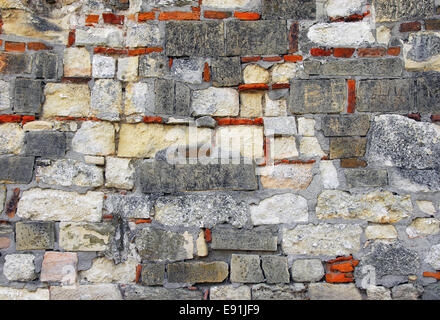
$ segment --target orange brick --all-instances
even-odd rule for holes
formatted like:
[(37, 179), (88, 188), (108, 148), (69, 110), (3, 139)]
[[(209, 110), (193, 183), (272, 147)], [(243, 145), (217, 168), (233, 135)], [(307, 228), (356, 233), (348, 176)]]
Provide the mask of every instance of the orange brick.
[(263, 61), (273, 62), (277, 62), (283, 60), (283, 58), (278, 56), (274, 56), (276, 57), (263, 57)]
[(395, 56), (399, 56), (401, 51), (401, 48), (399, 47), (392, 47), (387, 50), (387, 55)]
[(16, 42), (12, 42), (6, 41), (5, 44), (5, 51), (12, 52), (24, 52), (26, 49), (26, 44), (24, 43)]
[(424, 272), (423, 275), (425, 277), (432, 277), (438, 280), (440, 280), (440, 272), (435, 273), (429, 272)]
[(21, 116), (19, 115), (0, 115), (0, 123), (4, 123), (11, 122), (16, 123), (21, 122)]
[(261, 60), (261, 57), (242, 57), (241, 60), (242, 63), (256, 62)]
[(161, 12), (158, 19), (162, 21), (165, 20), (200, 20), (200, 12), (185, 12), (176, 11), (172, 12)]
[(239, 91), (243, 91), (258, 90), (267, 90), (269, 89), (268, 85), (260, 83), (261, 84), (248, 84), (240, 85), (239, 87)]
[(98, 23), (99, 21), (99, 15), (88, 15), (85, 20), (85, 23)]
[(332, 265), (330, 267), (330, 271), (335, 272), (341, 272), (346, 273), (355, 271), (353, 265), (349, 262), (345, 262), (340, 264)]
[(27, 46), (28, 50), (38, 51), (41, 50), (50, 50), (53, 48), (51, 47), (50, 47), (41, 42), (28, 42)]
[(352, 260), (354, 258), (351, 256), (347, 257), (340, 257), (329, 261), (326, 263), (332, 264), (337, 262), (346, 261)]
[(102, 15), (104, 22), (105, 23), (110, 24), (114, 24), (123, 25), (124, 23), (124, 19), (125, 19), (124, 15), (116, 15), (112, 13), (103, 13)]
[(235, 17), (241, 20), (259, 20), (261, 16), (260, 14), (253, 12), (236, 12), (238, 11), (234, 12), (234, 17)]
[(152, 117), (146, 116), (143, 118), (143, 122), (146, 123), (162, 123), (163, 119), (160, 117)]
[(326, 282), (331, 283), (343, 283), (354, 282), (354, 279), (352, 274), (340, 273), (327, 273), (325, 279), (326, 277)]
[(207, 242), (211, 242), (212, 240), (211, 230), (209, 229), (205, 229), (205, 241)]
[(285, 55), (284, 57), (284, 61), (287, 62), (295, 62), (302, 61), (303, 59), (303, 57), (299, 55)]
[(232, 13), (231, 12), (215, 11), (205, 11), (204, 13), (204, 17), (208, 19), (225, 19), (231, 17)]
[(139, 283), (140, 282), (140, 278), (141, 274), (142, 266), (141, 264), (138, 264), (136, 268), (136, 283)]
[(290, 88), (290, 84), (288, 83), (282, 83), (278, 84), (274, 84), (272, 85), (272, 89), (281, 89)]
[(163, 51), (163, 48), (161, 47), (149, 47), (151, 48), (146, 48), (146, 53), (149, 53), (158, 52), (158, 53)]
[(71, 30), (69, 33), (68, 38), (68, 42), (67, 47), (70, 47), (74, 45), (75, 41), (75, 30)]
[(358, 56), (361, 57), (378, 57), (383, 56), (386, 54), (387, 50), (384, 48), (361, 48), (359, 49), (358, 50)]
[(203, 80), (206, 82), (209, 82), (210, 80), (210, 72), (209, 65), (206, 61), (204, 68), (203, 76)]
[(347, 112), (350, 113), (354, 113), (355, 109), (356, 101), (356, 95), (355, 91), (356, 89), (356, 85), (355, 80), (351, 79), (349, 79), (348, 81), (347, 79), (348, 93), (348, 99)]
[(155, 12), (142, 12), (138, 14), (138, 22), (141, 22), (151, 20), (155, 20)]
[(128, 55), (131, 56), (135, 56), (145, 54), (147, 53), (147, 48), (140, 48), (136, 49), (128, 50)]
[(340, 58), (350, 58), (354, 54), (355, 50), (354, 48), (334, 48), (334, 56)]

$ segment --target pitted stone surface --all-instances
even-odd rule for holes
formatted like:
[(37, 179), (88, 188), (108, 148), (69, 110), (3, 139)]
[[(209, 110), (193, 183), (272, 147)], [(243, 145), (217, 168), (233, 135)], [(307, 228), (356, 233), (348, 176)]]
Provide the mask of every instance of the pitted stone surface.
[(53, 222), (16, 222), (16, 250), (38, 250), (53, 249), (55, 240), (55, 226)]
[(300, 283), (296, 283), (292, 285), (274, 285), (258, 284), (252, 286), (252, 296), (253, 300), (306, 300), (306, 289), (304, 285)]
[(243, 255), (233, 254), (231, 258), (231, 273), (230, 278), (232, 283), (258, 283), (264, 281), (263, 273), (260, 266), (260, 259), (258, 255)]
[(389, 21), (394, 21), (402, 19), (412, 19), (426, 15), (431, 16), (434, 10), (434, 2), (431, 0), (374, 0), (373, 2), (376, 12), (376, 22)]
[(263, 7), (262, 11), (263, 19), (282, 19), (311, 20), (315, 19), (316, 15), (316, 6), (315, 1), (311, 0), (300, 1), (280, 0), (275, 1), (271, 0), (263, 0)]
[(214, 229), (212, 235), (212, 241), (211, 248), (215, 250), (232, 250), (255, 251), (277, 251), (277, 235), (272, 231), (267, 229), (257, 230), (252, 230), (228, 229), (219, 227)]
[(114, 235), (114, 226), (107, 223), (96, 223), (74, 222), (60, 222), (59, 244), (62, 249), (68, 251), (104, 251), (108, 249), (111, 239)]
[(208, 263), (201, 262), (187, 263), (183, 262), (173, 263), (168, 265), (168, 281), (172, 283), (212, 283), (223, 282), (227, 278), (229, 273), (228, 268), (228, 264), (224, 262), (217, 261)]
[(149, 301), (154, 300), (202, 300), (203, 296), (203, 291), (199, 290), (192, 291), (187, 289), (180, 288), (176, 289), (170, 289), (162, 287), (156, 287), (134, 286), (128, 286), (125, 291), (124, 296), (126, 300), (145, 300)]

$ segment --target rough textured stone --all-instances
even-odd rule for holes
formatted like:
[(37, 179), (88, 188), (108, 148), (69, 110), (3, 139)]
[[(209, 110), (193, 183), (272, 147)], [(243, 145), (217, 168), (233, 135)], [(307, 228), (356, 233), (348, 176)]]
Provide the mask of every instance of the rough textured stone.
[(170, 21), (166, 23), (166, 46), (165, 51), (168, 56), (219, 56), (224, 55), (224, 27), (223, 22), (209, 21)]
[(317, 138), (315, 137), (302, 137), (300, 143), (300, 154), (307, 157), (323, 157), (326, 155), (323, 151)]
[(295, 117), (264, 117), (264, 130), (265, 136), (276, 135), (293, 135), (297, 134), (297, 129), (295, 119)]
[(71, 286), (54, 286), (50, 287), (50, 296), (51, 300), (122, 300), (122, 296), (120, 290), (116, 284), (97, 284), (93, 285), (77, 285), (73, 287)]
[(259, 173), (261, 181), (263, 188), (268, 189), (285, 189), (302, 190), (307, 189), (311, 182), (312, 182), (313, 176), (312, 170), (313, 166), (312, 164), (284, 164), (271, 167), (264, 167), (260, 168)]
[(264, 279), (263, 273), (260, 266), (260, 257), (257, 255), (244, 255), (232, 254), (231, 261), (231, 271), (230, 278), (231, 282), (236, 283), (258, 283), (263, 281)]
[(277, 137), (273, 139), (272, 149), (269, 149), (271, 153), (273, 149), (273, 156), (274, 160), (278, 160), (294, 158), (298, 157), (299, 155), (296, 145), (296, 141), (295, 137)]
[(356, 109), (363, 112), (387, 112), (410, 111), (415, 109), (415, 98), (414, 100), (415, 91), (414, 80), (410, 79), (383, 79), (381, 80), (362, 80), (357, 82)]
[(122, 96), (122, 87), (120, 82), (108, 79), (102, 79), (96, 80), (91, 93), (91, 114), (96, 117), (100, 119), (111, 121), (118, 121), (121, 112)]
[(39, 131), (39, 132), (33, 131), (35, 132), (26, 132), (26, 155), (31, 156), (39, 156), (52, 158), (56, 158), (64, 156), (66, 149), (66, 137), (64, 133), (58, 132)]
[(394, 195), (388, 191), (374, 191), (366, 194), (360, 193), (353, 195), (347, 192), (336, 190), (325, 190), (319, 195), (316, 210), (317, 218), (322, 219), (342, 218), (345, 219), (364, 219), (371, 222), (380, 223), (392, 223), (397, 222), (410, 216), (413, 209), (409, 195), (405, 196)]
[(84, 29), (77, 29), (75, 33), (75, 44), (79, 46), (106, 46), (112, 48), (119, 48), (124, 46), (124, 37), (122, 29), (116, 28), (101, 28), (89, 27)]
[(169, 226), (176, 226), (191, 227), (195, 226), (203, 228), (211, 228), (216, 225), (224, 223), (228, 223), (235, 227), (243, 227), (246, 223), (249, 217), (247, 206), (243, 203), (238, 201), (228, 194), (207, 194), (205, 195), (188, 195), (173, 197), (161, 197), (156, 200), (154, 207), (154, 219), (162, 224)]
[(90, 55), (86, 48), (70, 47), (72, 48), (66, 48), (64, 51), (63, 66), (64, 64), (64, 77), (90, 77), (92, 69)]
[(360, 169), (358, 170), (349, 170), (345, 171), (345, 175), (347, 183), (350, 188), (357, 187), (374, 187), (387, 186), (388, 182), (387, 170), (366, 170)]
[[(255, 165), (247, 164), (243, 164), (213, 165), (209, 164), (205, 165), (172, 165), (162, 161), (157, 161), (153, 162), (144, 162), (139, 169), (140, 179), (143, 193), (172, 193), (184, 191), (217, 190), (257, 190), (257, 182), (255, 174)], [(226, 174), (227, 180), (223, 178)]]
[(283, 64), (278, 64), (273, 67), (271, 72), (272, 82), (277, 84), (280, 83), (290, 83), (290, 79), (291, 81), (296, 75), (299, 69), (298, 65), (295, 63), (281, 63)]
[(76, 253), (64, 252), (45, 252), (44, 257), (41, 269), (40, 281), (45, 282), (60, 282), (65, 285), (73, 285), (76, 281), (77, 268), (78, 258)]
[(277, 235), (270, 230), (265, 229), (261, 230), (255, 229), (256, 230), (233, 229), (219, 228), (215, 228), (212, 233), (212, 239), (211, 248), (214, 250), (231, 250), (254, 251), (277, 251)]
[(126, 86), (125, 105), (124, 112), (127, 116), (136, 115), (143, 116), (147, 114), (154, 114), (155, 110), (155, 104), (154, 83), (146, 82), (140, 82), (136, 83), (130, 83)]
[(375, 0), (373, 1), (376, 13), (376, 22), (394, 21), (402, 19), (408, 20), (413, 19), (419, 17), (430, 16), (434, 13), (434, 8), (433, 1), (429, 0)]
[(439, 82), (440, 84), (440, 76), (435, 74), (431, 74), (418, 78), (416, 82), (416, 94), (417, 110), (424, 112), (440, 112), (440, 103), (438, 102), (440, 97)]
[(413, 284), (404, 284), (397, 286), (392, 289), (392, 294), (393, 300), (417, 300), (421, 293)]
[(325, 189), (335, 189), (339, 186), (338, 173), (335, 166), (333, 161), (326, 161), (324, 160), (320, 162), (320, 168), (321, 178), (324, 190)]
[(0, 212), (4, 211), (3, 210), (6, 197), (6, 188), (4, 187), (0, 187)]
[(439, 270), (440, 270), (440, 245), (435, 245), (431, 247), (425, 258), (424, 262), (425, 262), (431, 265), (434, 269)]
[(248, 159), (256, 159), (264, 157), (263, 140), (263, 128), (256, 126), (236, 125), (238, 126), (227, 126), (219, 127), (216, 132), (216, 145), (219, 149), (222, 157), (226, 154), (228, 158), (230, 157), (233, 163), (238, 160), (239, 156), (238, 153), (240, 153), (240, 158), (242, 157)]
[(278, 117), (287, 116), (287, 103), (286, 99), (272, 100), (269, 95), (266, 92), (265, 97), (264, 116), (267, 117)]
[(224, 262), (217, 261), (208, 263), (202, 262), (186, 263), (184, 262), (168, 264), (167, 270), (168, 276), (168, 281), (172, 283), (210, 283), (223, 282), (228, 276), (228, 264)]
[(148, 23), (144, 23), (128, 27), (126, 39), (126, 45), (129, 47), (158, 47), (162, 45), (163, 40), (163, 36), (160, 29), (159, 25), (156, 23), (150, 22)]
[(321, 224), (315, 225), (310, 224), (306, 225), (299, 225), (292, 229), (283, 228), (282, 249), (285, 254), (334, 255), (346, 255), (354, 253), (360, 250), (360, 237), (362, 233), (362, 228), (357, 225), (333, 224)]
[(44, 90), (45, 100), (43, 107), (43, 117), (48, 118), (57, 116), (80, 117), (84, 117), (88, 116), (90, 107), (90, 91), (87, 84), (54, 83), (47, 83)]
[(7, 53), (0, 53), (0, 73), (3, 74), (23, 74), (21, 73), (30, 74), (32, 71), (32, 60), (30, 55), (23, 54)]
[(371, 225), (366, 227), (365, 232), (367, 239), (372, 239), (377, 240), (375, 239), (390, 240), (397, 239), (398, 236), (397, 231), (395, 227), (391, 225)]
[(165, 265), (163, 264), (159, 264), (147, 263), (149, 264), (144, 264), (142, 267), (142, 271), (141, 275), (142, 279), (142, 284), (148, 286), (163, 285), (164, 281), (165, 273)]
[(263, 19), (286, 19), (309, 20), (314, 20), (316, 16), (316, 3), (312, 0), (299, 1), (281, 0), (263, 0), (263, 6), (262, 11)]
[(309, 285), (309, 289), (308, 293), (311, 300), (362, 300), (362, 297), (359, 291), (354, 284), (340, 284), (318, 283), (313, 283)]
[(160, 77), (162, 78), (169, 74), (169, 62), (167, 57), (161, 53), (153, 53), (141, 56), (139, 59), (139, 76), (148, 78), (153, 77)]
[(37, 161), (36, 166), (36, 181), (45, 184), (67, 186), (83, 186), (98, 187), (104, 184), (103, 170), (100, 168), (93, 165), (89, 165), (82, 162), (70, 159), (61, 159), (54, 161)]
[(115, 131), (114, 127), (111, 123), (103, 122), (99, 122), (87, 121), (82, 123), (81, 127), (76, 133), (72, 141), (73, 151), (89, 155), (99, 155), (103, 156), (113, 154), (115, 151)]
[(111, 224), (103, 223), (66, 222), (61, 222), (60, 225), (59, 240), (59, 244), (61, 248), (67, 251), (104, 251), (108, 249), (110, 241), (114, 234), (114, 228)]
[(14, 157), (0, 157), (0, 183), (22, 183), (26, 184), (31, 182), (33, 173), (34, 157)]
[(58, 72), (58, 56), (52, 53), (44, 51), (40, 51), (35, 54), (34, 60), (35, 70), (35, 74), (36, 78), (43, 79), (56, 79), (59, 77)]
[(207, 89), (194, 91), (192, 95), (192, 101), (191, 105), (192, 111), (192, 115), (195, 116), (209, 115), (214, 116), (237, 116), (239, 112), (239, 96), (238, 91), (234, 89), (224, 88), (214, 88), (212, 87)]
[(222, 9), (229, 9), (236, 8), (243, 9), (254, 10), (260, 7), (261, 5), (261, 0), (205, 0), (202, 4), (207, 7), (211, 8)]
[(366, 289), (367, 293), (367, 296), (368, 300), (391, 300), (391, 294), (390, 290), (384, 287), (380, 286), (370, 286)]
[(55, 227), (53, 222), (16, 222), (16, 250), (37, 250), (52, 249), (54, 248), (55, 232)]
[(263, 113), (263, 100), (264, 92), (244, 92), (240, 94), (240, 116), (246, 118), (252, 118), (261, 117)]
[(186, 232), (182, 234), (148, 227), (139, 231), (138, 235), (136, 237), (135, 244), (139, 254), (143, 259), (151, 261), (176, 261), (189, 259), (193, 259), (193, 236)]
[(306, 199), (298, 195), (287, 193), (285, 194), (277, 195), (264, 199), (257, 205), (252, 205), (250, 208), (251, 217), (253, 225), (293, 223), (298, 222), (308, 222), (308, 207)]
[(116, 70), (116, 60), (112, 57), (101, 55), (94, 55), (93, 57), (92, 68), (92, 74), (94, 78), (113, 78), (115, 74)]
[(118, 65), (117, 78), (118, 80), (127, 82), (128, 81), (136, 81), (138, 78), (139, 61), (139, 57), (135, 56), (133, 57), (122, 57), (118, 58)]
[(134, 176), (135, 170), (131, 163), (131, 159), (124, 159), (112, 157), (107, 157), (106, 160), (105, 176), (106, 180), (106, 187), (112, 187), (120, 189), (126, 189), (131, 190), (134, 186)]
[(25, 140), (25, 133), (18, 124), (12, 123), (4, 123), (0, 125), (0, 154), (19, 154), (22, 150)]
[(295, 283), (291, 285), (279, 285), (271, 286), (264, 284), (258, 284), (252, 286), (252, 299), (255, 300), (306, 300), (306, 290), (304, 285), (300, 283)]
[(366, 136), (368, 132), (370, 125), (370, 117), (367, 115), (342, 115), (338, 116), (324, 116), (322, 120), (322, 126), (324, 135), (332, 137), (337, 136)]
[(422, 211), (432, 216), (435, 214), (436, 210), (433, 203), (430, 201), (418, 200), (420, 201), (416, 201), (417, 207)]
[(407, 191), (414, 192), (425, 192), (440, 191), (440, 173), (437, 169), (431, 170), (416, 170), (396, 169), (392, 171), (390, 178), (390, 185), (396, 188)]
[(346, 89), (346, 84), (344, 80), (341, 80), (293, 80), (291, 84), (290, 96), (288, 101), (290, 110), (293, 114), (314, 113), (338, 113), (344, 111), (347, 96)]
[[(43, 96), (43, 91), (42, 82), (38, 80), (23, 79), (19, 78), (15, 80), (14, 97), (14, 112), (18, 114), (25, 114), (30, 115), (37, 114), (41, 112), (41, 107)], [(7, 100), (8, 96), (5, 97)]]
[(304, 61), (304, 69), (307, 74), (312, 75), (318, 75), (327, 77), (340, 76), (349, 76), (390, 77), (401, 77), (404, 66), (402, 59), (380, 59), (376, 58), (372, 59), (365, 58), (367, 59), (359, 59), (349, 60), (347, 59), (326, 61), (326, 63), (322, 63), (317, 60), (310, 60)]
[(367, 144), (367, 138), (342, 137), (338, 138), (330, 138), (330, 159), (348, 158), (357, 157), (362, 157), (365, 155)]
[(10, 281), (30, 281), (34, 280), (37, 276), (35, 272), (35, 263), (34, 265), (35, 256), (31, 254), (8, 254), (5, 258), (5, 262), (3, 266), (3, 272), (6, 278)]
[(227, 30), (225, 42), (225, 51), (226, 55), (231, 56), (256, 55), (275, 55), (287, 53), (288, 43), (287, 32), (279, 32), (279, 30), (287, 30), (286, 21), (271, 20), (263, 21), (250, 21), (230, 20), (224, 23)]
[(18, 204), (17, 215), (25, 219), (48, 221), (85, 221), (96, 222), (101, 220), (103, 201), (103, 193), (90, 191), (83, 195), (73, 192), (69, 192), (56, 190), (34, 188), (24, 191)]
[(440, 300), (440, 282), (435, 282), (437, 283), (431, 284), (429, 285), (424, 287), (424, 290), (422, 298), (424, 300)]
[(399, 115), (382, 115), (374, 118), (371, 134), (369, 151), (367, 156), (369, 164), (377, 164), (383, 166), (394, 166), (409, 169), (431, 169), (440, 167), (440, 145), (438, 142), (440, 138), (440, 130), (438, 126), (428, 123), (421, 123)]
[(210, 300), (251, 300), (251, 291), (250, 287), (244, 285), (237, 287), (233, 285), (225, 285), (221, 286), (214, 286), (210, 288)]
[(348, 47), (359, 46), (363, 44), (371, 44), (375, 42), (375, 39), (372, 33), (370, 23), (360, 21), (362, 22), (347, 22), (325, 23), (319, 23), (312, 26), (307, 33), (308, 38), (313, 42), (321, 46), (327, 46)]
[(218, 87), (225, 87), (236, 86), (240, 84), (241, 80), (241, 62), (239, 57), (218, 57), (214, 59), (213, 58), (211, 67), (212, 73), (212, 80), (213, 86)]
[(129, 258), (127, 261), (116, 264), (112, 261), (104, 257), (102, 258), (98, 258), (93, 261), (91, 268), (87, 270), (80, 273), (80, 278), (89, 282), (94, 283), (108, 283), (110, 282), (125, 283), (123, 284), (135, 282), (136, 278), (136, 268), (138, 264), (135, 260)]
[(49, 289), (39, 288), (35, 291), (30, 291), (26, 289), (19, 289), (7, 287), (0, 287), (0, 300), (49, 300)]
[(440, 220), (432, 218), (417, 218), (412, 221), (412, 222), (408, 227), (406, 230), (406, 234), (407, 232), (409, 238), (414, 238), (432, 235), (437, 234), (440, 232)]
[(123, 218), (132, 218), (145, 219), (150, 217), (150, 212), (153, 206), (153, 201), (147, 196), (131, 195), (111, 194), (107, 194), (104, 203), (104, 208), (107, 213), (111, 215), (115, 215), (119, 216)]
[(271, 284), (282, 283), (290, 283), (290, 275), (288, 270), (287, 257), (279, 256), (261, 256), (262, 263), (262, 267), (267, 283)]
[(125, 295), (124, 296), (126, 300), (149, 300), (147, 301), (156, 300), (203, 300), (203, 291), (199, 290), (190, 290), (181, 288), (177, 289), (169, 289), (161, 287), (155, 287), (133, 286), (128, 286), (125, 291)]
[(300, 282), (317, 282), (321, 280), (324, 275), (324, 269), (321, 261), (317, 259), (302, 259), (300, 260), (295, 260), (292, 265), (291, 270), (291, 274), (293, 281)]
[(243, 80), (245, 84), (265, 83), (265, 84), (269, 83), (270, 79), (270, 75), (269, 71), (262, 67), (256, 64), (250, 64), (245, 66), (243, 70)]
[(10, 93), (11, 83), (6, 81), (0, 80), (0, 91), (1, 89), (0, 96), (0, 112), (8, 110), (10, 110), (12, 106), (11, 101), (11, 97)]
[(202, 78), (204, 70), (205, 61), (202, 59), (184, 58), (179, 59), (174, 59), (172, 65), (170, 72), (171, 76), (177, 80), (187, 83), (194, 84), (201, 84), (203, 80)]
[(332, 17), (343, 17), (352, 15), (362, 13), (362, 8), (365, 4), (365, 0), (327, 0), (324, 6), (327, 16)]

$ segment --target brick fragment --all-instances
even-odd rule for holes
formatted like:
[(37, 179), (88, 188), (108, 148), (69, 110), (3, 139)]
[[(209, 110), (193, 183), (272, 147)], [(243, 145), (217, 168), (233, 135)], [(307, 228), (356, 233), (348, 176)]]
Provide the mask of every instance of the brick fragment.
[(254, 84), (248, 84), (240, 85), (239, 87), (239, 91), (244, 91), (261, 90), (267, 90), (269, 89), (268, 85), (261, 83), (256, 83)]
[(344, 273), (327, 273), (325, 277), (326, 278), (326, 282), (331, 283), (345, 283), (354, 282), (354, 280), (353, 275)]
[(399, 47), (392, 47), (387, 50), (387, 55), (394, 56), (399, 56), (401, 51), (401, 48)]
[(123, 15), (116, 15), (112, 13), (103, 13), (102, 15), (104, 22), (104, 23), (109, 24), (123, 25), (124, 24), (125, 16)]
[(257, 62), (261, 60), (261, 57), (242, 57), (241, 60), (242, 63), (246, 63)]
[(333, 49), (326, 49), (316, 48), (312, 48), (311, 51), (310, 50), (312, 56), (331, 56), (333, 53)]
[(26, 49), (26, 44), (24, 43), (16, 42), (12, 42), (6, 41), (5, 44), (5, 51), (10, 52), (24, 52)]
[(138, 22), (142, 22), (150, 20), (155, 20), (155, 12), (140, 12), (138, 15)]
[(387, 51), (385, 48), (362, 48), (358, 49), (358, 56), (361, 57), (380, 57), (385, 55)]
[(171, 20), (200, 20), (200, 12), (185, 12), (175, 11), (173, 12), (161, 12), (159, 15), (158, 19), (162, 21)]
[(347, 79), (348, 91), (348, 99), (347, 112), (350, 113), (354, 113), (355, 109), (356, 101), (356, 84), (355, 80), (349, 79), (348, 81)]
[(231, 12), (215, 11), (204, 11), (204, 17), (208, 19), (224, 19), (228, 18), (232, 16), (232, 14)]
[(342, 58), (351, 58), (355, 51), (355, 49), (353, 48), (334, 48), (334, 52), (333, 53), (335, 57)]
[(38, 51), (41, 50), (52, 50), (53, 48), (41, 42), (28, 42), (27, 45), (28, 50)]
[(17, 209), (20, 193), (20, 188), (16, 188), (13, 190), (13, 194), (9, 200), (6, 206), (6, 212), (7, 216), (11, 219), (15, 216)]
[(284, 61), (287, 62), (298, 62), (303, 60), (303, 57), (299, 55), (285, 55), (284, 57)]
[(440, 30), (440, 19), (434, 19), (430, 20), (425, 20), (425, 29), (428, 30)]
[(235, 17), (241, 20), (250, 20), (250, 21), (254, 20), (258, 20), (262, 17), (261, 16), (259, 13), (249, 12), (236, 12), (238, 11), (234, 12), (234, 17)]
[(86, 15), (85, 23), (89, 24), (90, 23), (98, 23), (99, 21), (99, 15), (88, 15), (87, 17)]
[(421, 29), (421, 23), (417, 21), (416, 22), (412, 22), (404, 23), (401, 24), (399, 30), (401, 32), (409, 32), (420, 31)]

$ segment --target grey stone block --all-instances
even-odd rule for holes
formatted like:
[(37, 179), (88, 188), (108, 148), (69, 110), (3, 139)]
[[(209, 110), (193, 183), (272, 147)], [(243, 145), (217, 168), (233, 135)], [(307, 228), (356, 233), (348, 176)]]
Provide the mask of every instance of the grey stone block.
[(115, 215), (124, 218), (148, 218), (154, 202), (149, 196), (143, 195), (131, 195), (111, 194), (107, 194), (104, 203), (104, 208), (108, 214)]
[(145, 285), (150, 286), (163, 285), (164, 281), (165, 271), (165, 265), (161, 264), (154, 264), (150, 263), (148, 264), (144, 264), (142, 267), (141, 277), (142, 279), (142, 284)]
[(204, 263), (206, 262), (199, 262), (191, 263), (183, 262), (168, 264), (167, 268), (168, 282), (175, 283), (216, 283), (223, 282), (227, 277), (229, 273), (228, 268), (228, 263), (219, 261)]
[(201, 127), (214, 128), (218, 125), (217, 124), (216, 120), (209, 116), (205, 116), (198, 118), (195, 122), (197, 127)]
[(348, 158), (359, 157), (363, 157), (366, 151), (367, 139), (365, 138), (341, 137), (336, 138), (330, 138), (330, 159)]
[(384, 79), (382, 80), (362, 80), (357, 82), (356, 103), (356, 110), (363, 112), (389, 112), (410, 111), (415, 109), (415, 87), (413, 79)]
[(244, 255), (232, 254), (231, 261), (231, 274), (230, 278), (232, 283), (256, 283), (263, 282), (264, 278), (263, 273), (260, 266), (260, 259), (258, 255)]
[(30, 74), (32, 71), (32, 61), (31, 56), (26, 54), (4, 53), (0, 53), (0, 74)]
[(55, 228), (53, 222), (16, 222), (16, 250), (38, 250), (53, 249), (54, 247)]
[(35, 68), (35, 72), (36, 78), (43, 79), (58, 79), (58, 58), (56, 54), (48, 53), (50, 52), (41, 51), (36, 53), (34, 60)]
[(274, 285), (258, 284), (252, 286), (252, 300), (290, 300), (288, 301), (297, 300), (308, 300), (306, 295), (307, 291), (305, 286), (301, 283), (295, 283), (291, 285)]
[(159, 79), (155, 79), (155, 112), (158, 114), (174, 114), (174, 80)]
[(250, 230), (238, 229), (216, 228), (212, 232), (212, 241), (211, 248), (215, 250), (232, 250), (255, 251), (277, 251), (277, 235), (270, 230)]
[(41, 81), (19, 78), (15, 79), (14, 98), (14, 112), (18, 114), (29, 115), (34, 115), (40, 113), (41, 109), (41, 105), (43, 98), (43, 86)]
[(339, 60), (330, 60), (323, 63), (317, 60), (312, 60), (304, 61), (304, 69), (307, 74), (312, 75), (317, 75), (329, 77), (338, 76), (358, 76), (381, 77), (400, 77), (404, 69), (403, 61), (397, 58), (385, 59), (374, 58), (372, 59), (363, 59), (349, 60), (345, 59)]
[(241, 80), (241, 64), (240, 57), (218, 57), (212, 61), (212, 67), (211, 65), (212, 73), (212, 80), (213, 86), (218, 87), (227, 87), (236, 86), (240, 84)]
[(47, 132), (42, 131), (38, 132), (26, 132), (26, 155), (35, 156), (50, 157), (54, 157), (56, 158), (64, 156), (66, 149), (66, 138), (64, 133), (60, 132)]
[(313, 0), (303, 0), (299, 1), (285, 0), (263, 0), (262, 17), (264, 19), (271, 19), (275, 20), (280, 19), (310, 20), (314, 20), (316, 17), (316, 2)]
[(266, 282), (271, 284), (280, 283), (290, 283), (290, 275), (288, 269), (287, 257), (279, 256), (262, 256), (262, 266), (264, 274), (266, 278)]
[(165, 54), (159, 53), (154, 52), (147, 55), (143, 55), (139, 57), (139, 76), (148, 78), (153, 77), (165, 77), (169, 72), (169, 59)]
[(375, 7), (376, 17), (377, 21), (392, 21), (413, 19), (418, 17), (423, 18), (427, 16), (432, 16), (434, 13), (434, 0), (374, 0), (373, 2)]
[(190, 290), (181, 288), (175, 289), (171, 289), (160, 287), (151, 287), (137, 286), (131, 285), (126, 288), (124, 296), (126, 300), (185, 300), (203, 300), (203, 291), (199, 290)]
[(0, 182), (23, 184), (27, 184), (31, 182), (33, 174), (34, 161), (34, 157), (26, 157), (15, 156), (11, 157), (0, 157)]
[(175, 82), (175, 100), (174, 113), (175, 115), (184, 116), (190, 116), (191, 112), (190, 106), (191, 100), (191, 90), (188, 86), (183, 83), (179, 82)]
[(440, 111), (440, 76), (436, 74), (429, 74), (417, 79), (416, 84), (416, 107), (417, 111), (439, 113)]
[(440, 300), (440, 283), (438, 280), (437, 282), (424, 287), (424, 290), (422, 298), (424, 300)]
[(439, 170), (418, 170), (396, 169), (391, 175), (390, 180), (390, 184), (394, 187), (405, 190), (416, 192), (433, 192), (440, 191), (440, 174)]
[(195, 57), (199, 56), (203, 57), (214, 56), (220, 56), (224, 55), (224, 27), (223, 22), (213, 21), (170, 21), (166, 23), (166, 49), (165, 49), (167, 56), (190, 56)]
[(347, 97), (347, 88), (345, 80), (333, 79), (335, 80), (293, 80), (291, 84), (290, 95), (288, 99), (289, 107), (293, 114), (318, 113), (339, 113), (344, 111)]
[(367, 115), (361, 115), (355, 114), (353, 115), (328, 115), (323, 117), (322, 122), (322, 127), (324, 135), (333, 137), (336, 136), (366, 136), (370, 127), (370, 117)]
[(345, 175), (347, 183), (350, 188), (357, 187), (375, 187), (386, 186), (388, 183), (388, 176), (386, 170), (365, 170), (346, 170)]
[(255, 21), (250, 21), (230, 20), (226, 22), (226, 34), (225, 45), (226, 55), (231, 56), (260, 55), (277, 55), (287, 53), (288, 49), (288, 36), (286, 21), (275, 20)]

